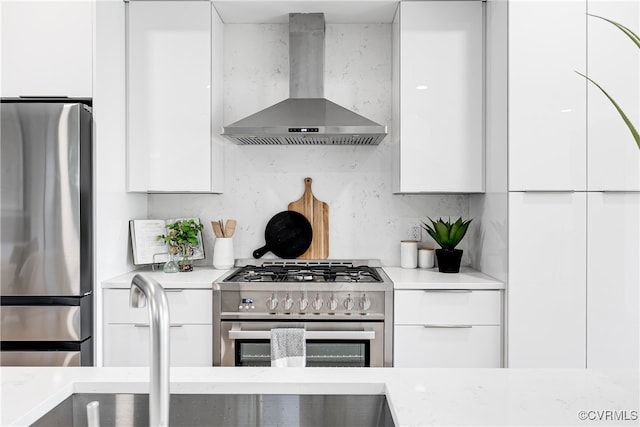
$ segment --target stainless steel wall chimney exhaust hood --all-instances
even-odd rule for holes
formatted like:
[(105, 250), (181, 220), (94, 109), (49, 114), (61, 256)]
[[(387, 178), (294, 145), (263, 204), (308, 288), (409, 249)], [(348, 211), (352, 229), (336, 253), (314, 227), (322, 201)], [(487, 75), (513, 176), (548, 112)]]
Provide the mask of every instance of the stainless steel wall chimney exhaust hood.
[(234, 123), (224, 127), (223, 135), (239, 144), (308, 145), (375, 145), (380, 143), (387, 134), (387, 128), (324, 98), (324, 36), (325, 32), (324, 13), (311, 13), (307, 14), (289, 13), (290, 98), (280, 102)]

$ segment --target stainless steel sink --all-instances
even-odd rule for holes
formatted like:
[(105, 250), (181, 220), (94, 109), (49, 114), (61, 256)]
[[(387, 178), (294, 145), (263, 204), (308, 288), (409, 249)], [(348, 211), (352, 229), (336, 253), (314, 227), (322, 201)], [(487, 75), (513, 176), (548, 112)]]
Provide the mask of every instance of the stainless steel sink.
[[(194, 426), (202, 427), (217, 426), (239, 427), (244, 426), (369, 426), (384, 427), (395, 426), (385, 396), (381, 395), (295, 395), (273, 394), (247, 395), (225, 394), (171, 394), (170, 399), (170, 414), (169, 423), (171, 427)], [(86, 405), (90, 402), (98, 401), (100, 405), (100, 423), (102, 427), (113, 426), (123, 427), (130, 426), (149, 426), (149, 406), (147, 394), (102, 394), (83, 393), (72, 395), (37, 421), (33, 426), (62, 427), (87, 427)]]

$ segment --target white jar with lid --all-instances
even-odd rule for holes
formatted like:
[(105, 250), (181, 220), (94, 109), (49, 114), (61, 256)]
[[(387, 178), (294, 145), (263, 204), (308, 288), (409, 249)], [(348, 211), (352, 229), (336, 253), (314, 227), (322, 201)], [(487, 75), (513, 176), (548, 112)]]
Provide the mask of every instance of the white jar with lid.
[(402, 268), (407, 268), (409, 269), (417, 267), (418, 257), (418, 247), (417, 249), (418, 242), (414, 240), (403, 240), (400, 242), (401, 248), (401, 260), (400, 264)]
[(434, 268), (435, 252), (433, 248), (418, 248), (418, 267), (424, 269)]

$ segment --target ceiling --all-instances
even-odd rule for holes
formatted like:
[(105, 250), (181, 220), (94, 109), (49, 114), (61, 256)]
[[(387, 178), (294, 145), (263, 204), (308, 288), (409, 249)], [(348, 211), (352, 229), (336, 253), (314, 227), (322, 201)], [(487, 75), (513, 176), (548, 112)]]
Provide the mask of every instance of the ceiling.
[(226, 0), (219, 1), (213, 0), (212, 2), (222, 20), (226, 24), (257, 23), (289, 23), (288, 13), (304, 13), (321, 12), (325, 14), (325, 22), (331, 24), (392, 23), (399, 1), (379, 0), (364, 0), (341, 1), (337, 0), (321, 1), (311, 1), (299, 0), (295, 1), (249, 0)]

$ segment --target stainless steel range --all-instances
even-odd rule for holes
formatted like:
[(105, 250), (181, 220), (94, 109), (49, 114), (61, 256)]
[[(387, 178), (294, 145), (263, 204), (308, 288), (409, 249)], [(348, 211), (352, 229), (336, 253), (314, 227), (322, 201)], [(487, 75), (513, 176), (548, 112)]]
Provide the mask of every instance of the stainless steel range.
[(270, 329), (284, 327), (304, 328), (307, 342), (307, 366), (350, 366), (373, 367), (392, 366), (393, 285), (376, 260), (255, 260), (236, 261), (236, 268), (216, 281), (213, 286), (214, 366), (270, 366)]

